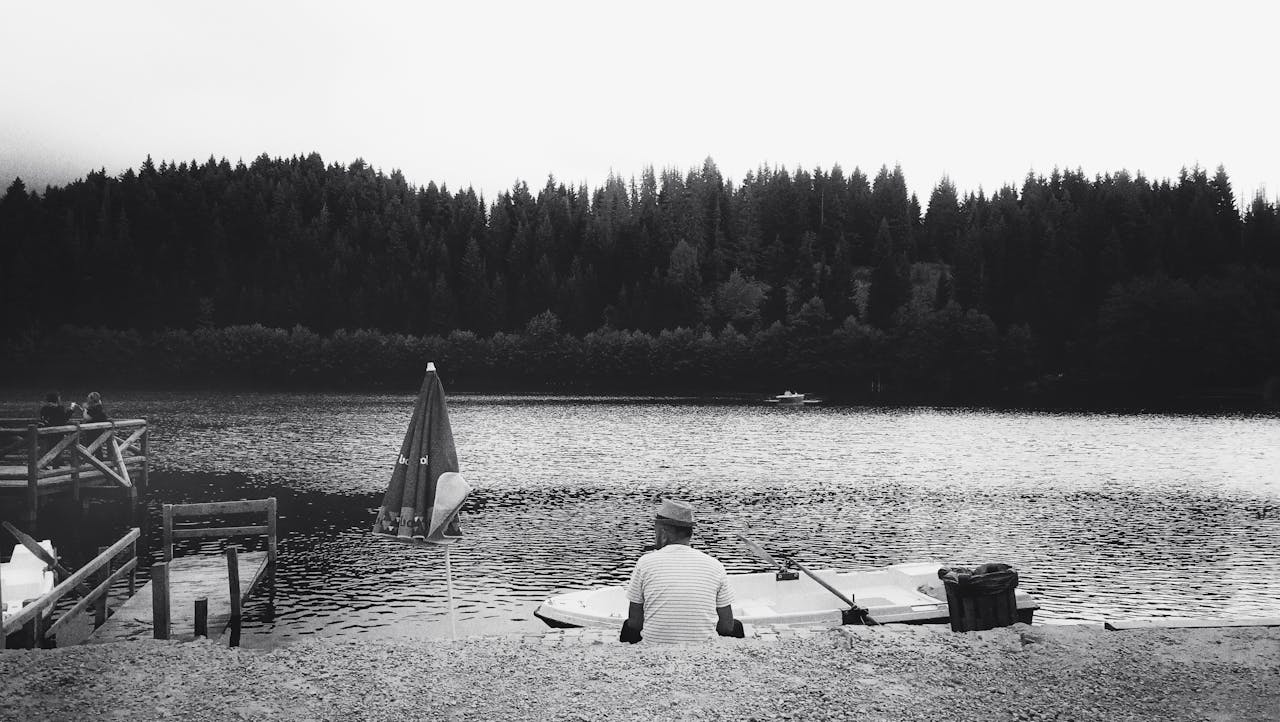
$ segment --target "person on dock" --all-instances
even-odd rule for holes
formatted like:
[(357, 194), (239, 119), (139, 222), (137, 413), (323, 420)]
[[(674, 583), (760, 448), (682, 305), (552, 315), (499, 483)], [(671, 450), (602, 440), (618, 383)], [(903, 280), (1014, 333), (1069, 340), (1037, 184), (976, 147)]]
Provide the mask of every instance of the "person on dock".
[(742, 625), (733, 618), (731, 606), (735, 600), (723, 564), (713, 557), (690, 546), (695, 524), (692, 505), (681, 501), (663, 498), (654, 520), (656, 549), (643, 555), (637, 562), (627, 589), (629, 612), (620, 635), (620, 641), (634, 643), (643, 639), (661, 643), (705, 642), (715, 635), (743, 637)]
[(88, 423), (106, 422), (110, 420), (103, 406), (99, 392), (93, 391), (87, 395), (85, 404), (83, 405), (84, 415), (84, 421)]
[[(84, 413), (83, 422), (88, 423), (96, 423), (109, 422), (110, 418), (106, 412), (101, 400), (100, 392), (92, 391), (87, 395), (83, 409)], [(107, 448), (105, 444), (97, 449), (97, 457), (105, 461), (109, 459)], [(104, 431), (95, 438), (99, 438), (110, 432)]]
[[(48, 393), (39, 411), (39, 425), (43, 427), (65, 426), (71, 423), (71, 413), (78, 408), (78, 404), (72, 402), (68, 405), (64, 405), (61, 399), (60, 392), (53, 391)], [(41, 451), (42, 455), (57, 442), (57, 438), (47, 437), (41, 445)], [(61, 455), (52, 461), (52, 466), (56, 468), (64, 465)]]
[(39, 412), (40, 426), (46, 427), (68, 425), (73, 412), (79, 405), (72, 401), (69, 405), (64, 405), (59, 392), (54, 391), (47, 394)]

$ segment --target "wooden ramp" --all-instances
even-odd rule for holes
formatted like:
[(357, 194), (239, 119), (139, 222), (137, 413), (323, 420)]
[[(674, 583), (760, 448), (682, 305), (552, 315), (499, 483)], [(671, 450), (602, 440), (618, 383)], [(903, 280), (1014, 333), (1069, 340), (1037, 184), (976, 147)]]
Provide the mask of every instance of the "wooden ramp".
[[(218, 640), (227, 626), (232, 612), (229, 595), (228, 562), (224, 556), (192, 556), (173, 559), (169, 564), (170, 608), (170, 638), (185, 641), (194, 640), (195, 618), (195, 600), (202, 598), (208, 599), (208, 637)], [(94, 644), (154, 638), (153, 605), (153, 582), (148, 582), (123, 605), (114, 611), (105, 624), (98, 628), (85, 643)], [(243, 602), (266, 575), (268, 568), (268, 553), (264, 551), (238, 554), (240, 596)]]

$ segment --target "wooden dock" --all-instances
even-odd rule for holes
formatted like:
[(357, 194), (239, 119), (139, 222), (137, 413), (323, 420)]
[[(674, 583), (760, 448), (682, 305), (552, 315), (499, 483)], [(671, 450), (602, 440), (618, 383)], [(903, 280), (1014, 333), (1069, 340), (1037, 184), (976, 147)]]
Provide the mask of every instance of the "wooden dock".
[[(224, 556), (192, 556), (175, 559), (168, 563), (169, 607), (169, 639), (192, 641), (196, 635), (196, 600), (207, 599), (207, 637), (214, 640), (220, 638), (231, 620), (233, 611), (229, 591), (228, 564)], [(111, 615), (109, 619), (86, 640), (85, 645), (155, 638), (153, 603), (155, 594), (153, 578)], [(268, 552), (238, 553), (240, 601), (246, 600), (268, 573)]]
[(79, 501), (85, 492), (116, 494), (136, 502), (139, 488), (145, 489), (148, 482), (148, 425), (146, 419), (136, 419), (91, 423), (80, 423), (54, 427), (41, 427), (26, 419), (0, 419), (0, 496), (24, 497), (28, 530), (37, 530), (40, 502), (51, 495), (66, 494)]
[[(274, 572), (277, 547), (277, 513), (276, 498), (200, 503), (163, 506), (163, 561), (152, 565), (152, 578), (93, 633), (85, 643), (91, 644), (151, 638), (190, 640), (202, 635), (215, 640), (230, 626), (232, 647), (239, 644), (240, 612), (243, 603), (265, 578)], [(194, 555), (174, 558), (174, 541), (184, 539), (218, 539), (259, 535), (266, 536), (267, 551), (240, 553), (236, 546), (228, 547), (226, 556)], [(228, 518), (246, 515), (265, 516), (261, 524), (232, 525)]]

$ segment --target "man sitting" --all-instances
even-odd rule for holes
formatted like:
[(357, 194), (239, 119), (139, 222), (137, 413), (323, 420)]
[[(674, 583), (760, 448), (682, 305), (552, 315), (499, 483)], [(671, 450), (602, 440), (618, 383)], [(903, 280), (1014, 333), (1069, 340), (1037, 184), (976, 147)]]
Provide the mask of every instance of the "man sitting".
[(735, 599), (723, 564), (711, 556), (690, 546), (695, 523), (692, 506), (682, 501), (663, 499), (654, 520), (656, 549), (643, 555), (637, 562), (628, 587), (629, 613), (620, 636), (621, 641), (635, 643), (643, 639), (661, 643), (705, 642), (718, 635), (743, 637), (742, 625), (733, 618), (731, 606)]

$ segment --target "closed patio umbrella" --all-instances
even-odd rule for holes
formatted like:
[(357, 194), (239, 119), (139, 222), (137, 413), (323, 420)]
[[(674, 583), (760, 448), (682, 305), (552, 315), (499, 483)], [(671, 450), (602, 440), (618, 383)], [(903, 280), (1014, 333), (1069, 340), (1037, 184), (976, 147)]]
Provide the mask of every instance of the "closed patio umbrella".
[(459, 521), (459, 512), (471, 489), (460, 473), (442, 385), (433, 363), (428, 363), (423, 383), (382, 504), (374, 524), (374, 533), (383, 537), (416, 544), (445, 546), (445, 563), (451, 627), (453, 623), (453, 606), (449, 546), (462, 536)]
[(442, 386), (433, 363), (428, 363), (425, 376), (387, 491), (375, 522), (374, 532), (407, 541), (430, 544), (449, 544), (462, 536), (457, 515), (471, 489), (459, 472), (459, 467)]

